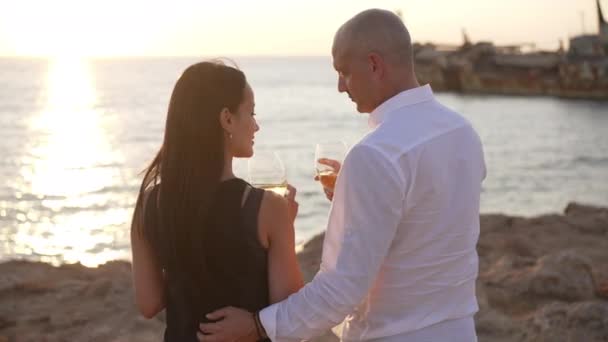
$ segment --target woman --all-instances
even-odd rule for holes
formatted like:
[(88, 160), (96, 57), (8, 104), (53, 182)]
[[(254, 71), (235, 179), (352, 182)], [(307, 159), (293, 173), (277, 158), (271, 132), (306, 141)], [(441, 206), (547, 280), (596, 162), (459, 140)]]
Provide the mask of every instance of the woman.
[[(206, 322), (205, 314), (228, 305), (245, 308), (253, 313), (272, 303), (280, 301), (301, 288), (303, 283), (295, 254), (293, 221), (297, 212), (294, 188), (290, 200), (254, 187), (233, 175), (232, 158), (253, 156), (253, 136), (259, 129), (254, 116), (254, 94), (241, 71), (218, 62), (202, 62), (188, 67), (176, 83), (169, 106), (163, 144), (145, 173), (138, 197), (131, 227), (134, 284), (137, 307), (145, 317), (151, 318), (166, 307), (166, 322), (165, 341), (195, 341), (199, 322)], [(258, 340), (257, 332), (252, 332), (250, 340)]]

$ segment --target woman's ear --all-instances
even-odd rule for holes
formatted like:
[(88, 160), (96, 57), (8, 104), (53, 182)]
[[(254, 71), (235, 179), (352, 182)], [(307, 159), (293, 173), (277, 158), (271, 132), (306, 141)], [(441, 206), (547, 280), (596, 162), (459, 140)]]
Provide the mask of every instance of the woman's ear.
[(232, 114), (228, 108), (223, 108), (221, 112), (220, 113), (220, 123), (223, 129), (230, 134), (231, 132), (232, 134), (232, 127), (233, 121)]

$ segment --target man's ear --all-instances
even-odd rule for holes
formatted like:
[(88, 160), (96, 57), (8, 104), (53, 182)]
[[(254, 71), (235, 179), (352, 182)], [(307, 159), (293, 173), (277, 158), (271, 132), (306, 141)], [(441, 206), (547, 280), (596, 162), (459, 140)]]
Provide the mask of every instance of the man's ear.
[(233, 128), (232, 127), (233, 121), (232, 114), (228, 108), (223, 108), (220, 114), (219, 120), (222, 127), (226, 132), (231, 133)]
[(368, 63), (370, 70), (374, 73), (379, 73), (380, 77), (382, 77), (384, 72), (384, 65), (382, 57), (379, 54), (375, 53), (370, 53), (368, 56)]

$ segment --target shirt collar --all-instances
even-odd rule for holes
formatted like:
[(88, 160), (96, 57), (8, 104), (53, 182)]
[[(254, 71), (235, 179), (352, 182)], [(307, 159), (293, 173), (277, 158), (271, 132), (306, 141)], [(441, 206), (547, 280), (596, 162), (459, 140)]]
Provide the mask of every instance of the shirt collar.
[(371, 128), (375, 128), (382, 123), (387, 115), (388, 114), (400, 108), (416, 104), (430, 100), (433, 98), (433, 92), (429, 84), (403, 91), (395, 95), (381, 104), (369, 114), (368, 124)]

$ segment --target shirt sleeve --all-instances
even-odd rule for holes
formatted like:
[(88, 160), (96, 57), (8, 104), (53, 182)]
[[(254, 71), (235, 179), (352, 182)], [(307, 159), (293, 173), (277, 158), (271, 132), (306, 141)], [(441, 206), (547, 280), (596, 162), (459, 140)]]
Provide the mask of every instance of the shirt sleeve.
[(400, 170), (395, 163), (377, 149), (366, 145), (356, 145), (347, 155), (337, 180), (324, 243), (321, 269), (314, 279), (300, 290), (283, 301), (261, 311), (260, 319), (272, 341), (296, 341), (317, 336), (343, 321), (367, 295), (376, 278), (382, 264), (388, 252), (405, 208), (406, 185)]

